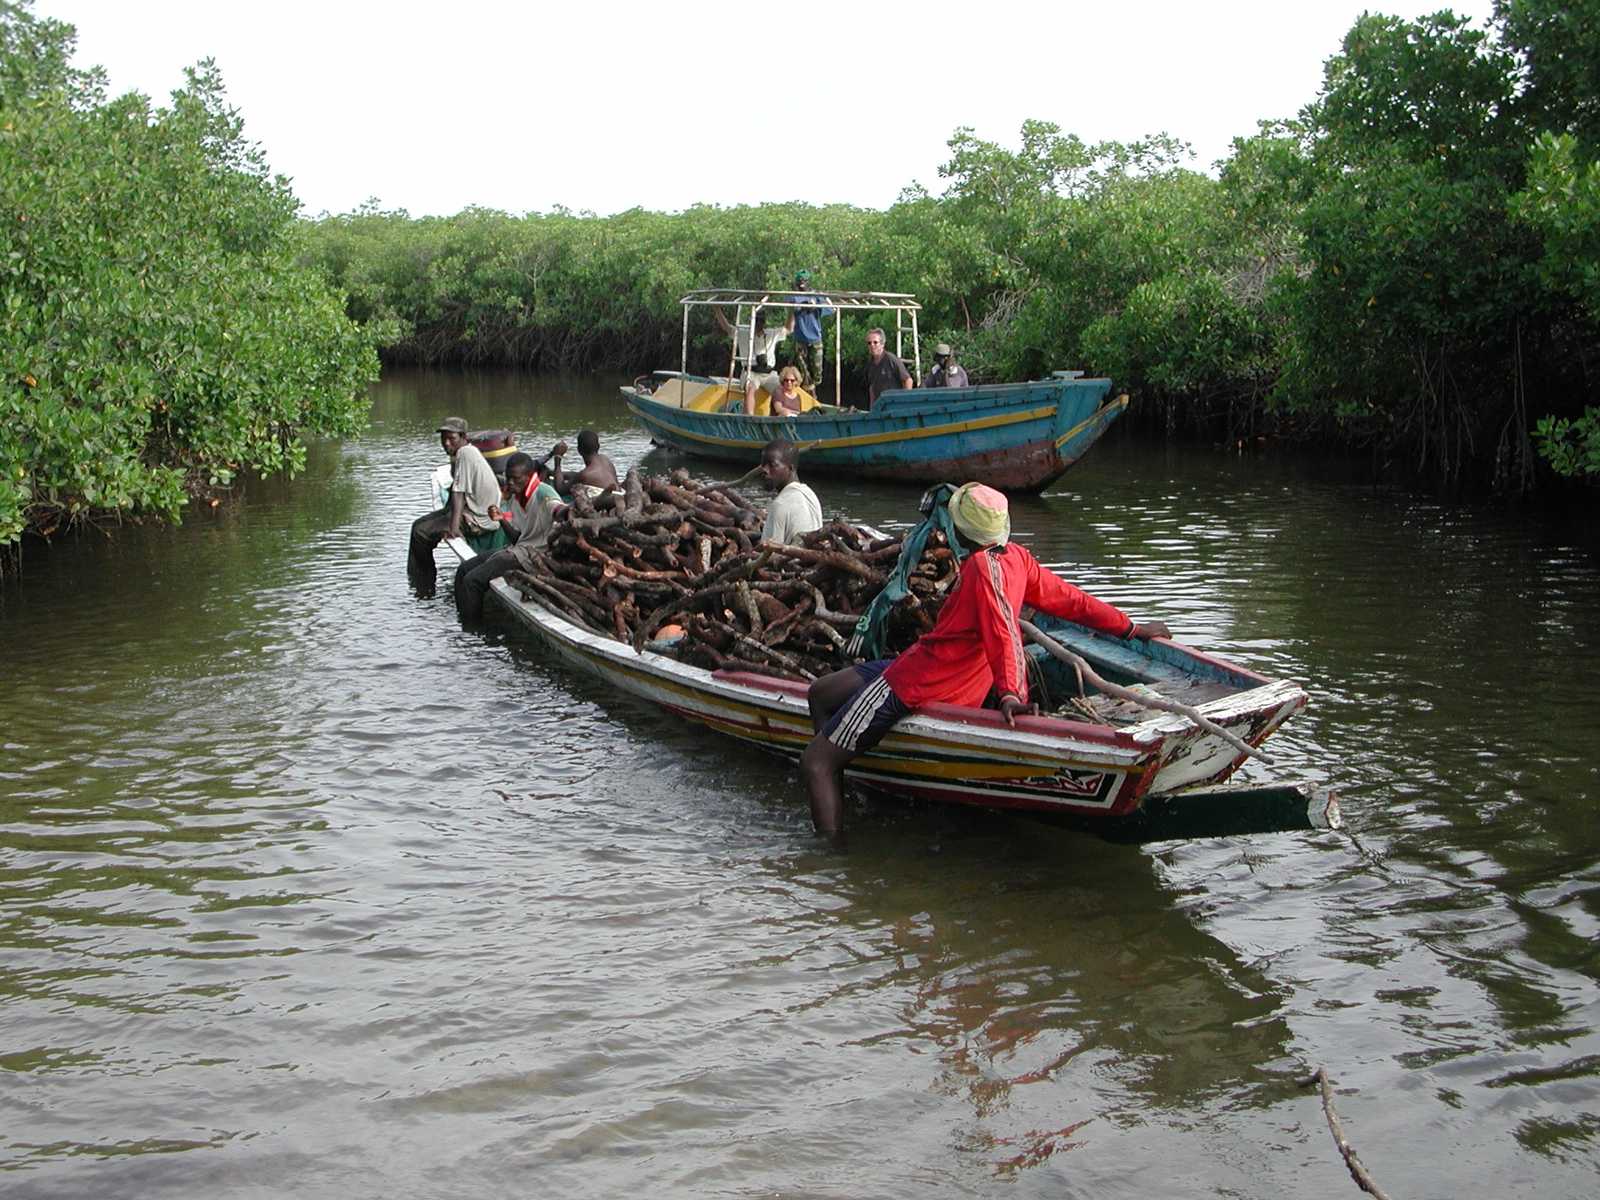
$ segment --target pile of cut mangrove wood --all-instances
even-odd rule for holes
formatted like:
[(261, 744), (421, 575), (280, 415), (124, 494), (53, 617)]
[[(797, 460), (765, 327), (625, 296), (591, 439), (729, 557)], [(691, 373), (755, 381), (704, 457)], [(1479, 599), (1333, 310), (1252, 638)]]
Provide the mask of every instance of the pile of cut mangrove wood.
[[(597, 501), (575, 498), (569, 518), (556, 523), (529, 571), (511, 573), (506, 579), (522, 593), (586, 627), (639, 648), (672, 649), (681, 660), (710, 669), (735, 669), (800, 680), (811, 679), (859, 660), (846, 655), (846, 644), (862, 612), (884, 585), (900, 554), (901, 539), (872, 539), (838, 519), (791, 546), (760, 545), (761, 512), (732, 486), (700, 484), (680, 468), (667, 477), (643, 477), (631, 470), (620, 492), (608, 492)], [(899, 652), (932, 626), (945, 594), (958, 573), (954, 555), (935, 531), (909, 580), (911, 593), (894, 607), (887, 625), (888, 654)]]

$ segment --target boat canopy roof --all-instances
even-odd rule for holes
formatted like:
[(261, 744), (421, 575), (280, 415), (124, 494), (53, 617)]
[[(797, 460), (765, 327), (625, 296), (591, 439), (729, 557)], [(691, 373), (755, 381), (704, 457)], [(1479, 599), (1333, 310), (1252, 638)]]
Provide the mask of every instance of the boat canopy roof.
[(820, 302), (829, 307), (851, 310), (892, 310), (902, 312), (919, 312), (922, 307), (912, 294), (900, 293), (810, 289), (802, 291), (792, 286), (776, 289), (703, 288), (685, 293), (679, 302), (686, 308), (706, 305), (721, 306), (793, 306), (798, 295), (808, 297), (808, 303)]
[(918, 316), (922, 307), (912, 294), (868, 291), (803, 289), (792, 287), (771, 289), (701, 288), (686, 292), (679, 301), (683, 308), (681, 371), (688, 373), (689, 315), (697, 307), (735, 306), (737, 313), (735, 324), (750, 328), (749, 353), (741, 357), (734, 351), (730, 352), (729, 377), (742, 365), (748, 371), (753, 350), (756, 313), (767, 307), (793, 307), (799, 304), (815, 304), (833, 309), (835, 331), (833, 365), (835, 399), (842, 384), (842, 320), (844, 311), (890, 311), (894, 313), (894, 351), (897, 356), (912, 358), (913, 381), (922, 378)]

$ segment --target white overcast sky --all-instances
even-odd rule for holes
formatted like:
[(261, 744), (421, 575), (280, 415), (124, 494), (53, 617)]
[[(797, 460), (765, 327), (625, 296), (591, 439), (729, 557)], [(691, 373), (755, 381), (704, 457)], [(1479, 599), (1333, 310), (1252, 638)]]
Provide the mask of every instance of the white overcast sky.
[(913, 180), (937, 191), (947, 140), (959, 125), (1012, 147), (1025, 118), (1049, 120), (1091, 142), (1167, 131), (1191, 143), (1201, 170), (1226, 154), (1232, 137), (1253, 133), (1259, 119), (1292, 115), (1319, 91), (1323, 64), (1364, 9), (1411, 17), (1447, 6), (1482, 23), (1493, 0), (1215, 0), (1211, 3), (1116, 0), (975, 0), (874, 5), (836, 2), (682, 4), (579, 0), (559, 4), (340, 0), (37, 0), (35, 11), (78, 27), (78, 66), (105, 66), (114, 92), (136, 89), (164, 102), (187, 66), (208, 55), (218, 60), (229, 95), (274, 170), (290, 176), (307, 214), (350, 211), (369, 197), (416, 215), (453, 213), (473, 204), (519, 213), (561, 206), (609, 214), (633, 207), (672, 212), (700, 202), (726, 206), (790, 200), (884, 208)]

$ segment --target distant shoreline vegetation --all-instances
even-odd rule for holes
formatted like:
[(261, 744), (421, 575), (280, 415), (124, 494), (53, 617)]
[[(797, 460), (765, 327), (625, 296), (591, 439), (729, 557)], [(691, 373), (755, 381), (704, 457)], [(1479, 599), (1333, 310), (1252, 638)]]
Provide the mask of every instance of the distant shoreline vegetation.
[[(956, 130), (938, 195), (911, 186), (888, 211), (792, 204), (599, 217), (562, 211), (516, 216), (481, 209), (426, 220), (376, 209), (304, 221), (286, 179), (272, 176), (206, 61), (163, 108), (137, 93), (108, 99), (102, 72), (71, 69), (72, 27), (33, 15), (31, 0), (0, 0), (0, 563), (27, 535), (143, 512), (176, 520), (189, 499), (227, 488), (243, 474), (298, 469), (307, 435), (350, 435), (362, 426), (378, 361), (418, 363), (642, 370), (678, 361), (680, 293), (697, 285), (788, 287), (796, 268), (809, 267), (822, 288), (911, 291), (924, 303), (923, 337), (954, 342), (975, 380), (1022, 379), (1069, 365), (1110, 376), (1137, 398), (1129, 420), (1230, 443), (1277, 435), (1370, 452), (1380, 468), (1459, 493), (1524, 495), (1561, 477), (1600, 480), (1600, 416), (1593, 365), (1600, 354), (1600, 22), (1559, 0), (1500, 0), (1487, 33), (1445, 12), (1415, 21), (1365, 14), (1327, 64), (1322, 92), (1299, 114), (1236, 141), (1216, 180), (1187, 168), (1187, 148), (1170, 137), (1091, 145), (1045, 121), (1026, 122), (1015, 150)], [(694, 350), (708, 367), (721, 353), (709, 336)]]
[[(521, 216), (473, 208), (449, 218), (413, 218), (373, 206), (307, 223), (305, 254), (349, 294), (349, 314), (378, 333), (385, 363), (639, 370), (679, 362), (679, 295), (696, 286), (789, 287), (796, 268), (812, 268), (819, 288), (911, 291), (924, 303), (923, 340), (951, 340), (976, 380), (1022, 379), (1068, 365), (1111, 377), (1136, 396), (1132, 419), (1234, 442), (1278, 434), (1369, 452), (1389, 473), (1423, 479), (1449, 492), (1524, 495), (1557, 475), (1600, 478), (1600, 412), (1591, 364), (1600, 350), (1600, 81), (1583, 71), (1600, 59), (1600, 22), (1576, 20), (1559, 0), (1501, 0), (1488, 34), (1447, 13), (1412, 21), (1363, 15), (1327, 64), (1322, 92), (1295, 120), (1270, 122), (1235, 144), (1217, 180), (1184, 167), (1186, 147), (1169, 137), (1092, 146), (1046, 122), (1026, 122), (1015, 150), (955, 132), (939, 196), (912, 187), (886, 212), (792, 204), (598, 216), (561, 211)], [(705, 367), (720, 359), (721, 344), (707, 336), (691, 353)]]

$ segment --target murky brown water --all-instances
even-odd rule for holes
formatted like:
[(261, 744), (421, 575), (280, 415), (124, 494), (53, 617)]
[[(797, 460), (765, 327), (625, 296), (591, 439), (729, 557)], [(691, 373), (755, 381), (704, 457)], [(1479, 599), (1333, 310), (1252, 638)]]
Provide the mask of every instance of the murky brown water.
[[(1309, 684), (1314, 706), (1274, 741), (1282, 771), (1339, 785), (1351, 832), (1119, 848), (1002, 816), (885, 804), (854, 808), (848, 854), (815, 845), (793, 771), (546, 664), (511, 628), (464, 634), (447, 596), (420, 602), (405, 587), (404, 543), (442, 414), (516, 427), (541, 448), (590, 424), (624, 468), (648, 452), (607, 381), (402, 374), (376, 388), (373, 431), (357, 443), (319, 447), (302, 481), (259, 485), (231, 512), (59, 546), (0, 590), (0, 1195), (33, 1196), (968, 1196), (1355, 1196), (1314, 1099), (1293, 1081), (1312, 1064), (1330, 1067), (1348, 1135), (1391, 1195), (1590, 1197), (1600, 1174), (1600, 713), (1600, 565), (1575, 536), (1506, 515), (1455, 511), (1345, 482), (1305, 460), (1232, 458), (1111, 439), (1044, 498), (1018, 504), (1018, 535), (1076, 581), (1206, 648)], [(914, 492), (816, 480), (826, 508), (887, 525), (912, 518)]]

